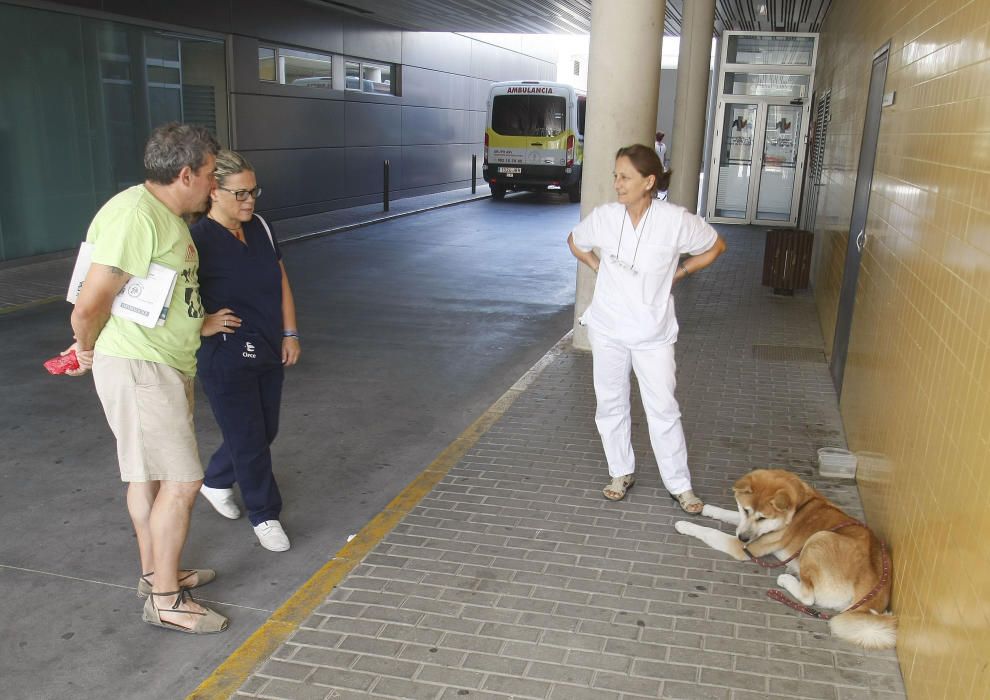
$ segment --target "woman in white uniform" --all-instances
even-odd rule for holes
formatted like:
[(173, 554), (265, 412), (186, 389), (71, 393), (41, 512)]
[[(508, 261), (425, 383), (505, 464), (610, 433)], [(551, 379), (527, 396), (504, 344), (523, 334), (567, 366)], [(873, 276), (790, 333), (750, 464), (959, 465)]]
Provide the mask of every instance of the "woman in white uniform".
[(658, 189), (666, 189), (669, 178), (653, 148), (637, 144), (619, 149), (615, 159), (614, 186), (619, 202), (596, 207), (571, 233), (567, 240), (573, 255), (598, 273), (593, 300), (580, 321), (588, 327), (593, 356), (594, 386), (597, 400), (596, 423), (601, 436), (611, 480), (602, 493), (608, 500), (621, 500), (634, 482), (635, 462), (631, 440), (630, 396), (630, 369), (636, 372), (647, 417), (651, 442), (664, 485), (685, 512), (695, 514), (701, 512), (704, 503), (693, 493), (679, 408), (674, 395), (675, 373), (674, 345), (678, 329), (671, 289), (674, 283), (709, 266), (725, 249), (723, 238), (701, 218), (676, 205), (654, 199)]

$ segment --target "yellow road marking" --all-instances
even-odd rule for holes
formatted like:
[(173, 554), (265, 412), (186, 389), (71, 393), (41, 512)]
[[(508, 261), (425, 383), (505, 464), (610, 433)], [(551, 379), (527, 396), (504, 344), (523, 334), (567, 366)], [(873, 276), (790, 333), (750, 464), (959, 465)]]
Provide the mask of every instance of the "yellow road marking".
[(243, 684), (254, 670), (272, 654), (326, 598), (333, 589), (430, 491), (507, 410), (571, 340), (569, 332), (489, 408), (438, 455), (436, 459), (422, 472), (379, 513), (284, 603), (261, 626), (188, 696), (186, 700), (218, 700), (231, 697)]

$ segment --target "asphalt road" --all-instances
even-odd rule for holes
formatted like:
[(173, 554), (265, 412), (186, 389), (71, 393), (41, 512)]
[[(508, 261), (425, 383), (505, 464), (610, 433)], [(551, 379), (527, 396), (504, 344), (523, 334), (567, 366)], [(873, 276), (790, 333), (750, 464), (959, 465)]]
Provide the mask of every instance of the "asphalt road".
[[(294, 546), (280, 555), (261, 549), (247, 522), (222, 519), (201, 498), (196, 507), (183, 565), (218, 569), (219, 577), (201, 595), (232, 619), (229, 632), (200, 638), (151, 628), (140, 621), (142, 601), (133, 595), (139, 566), (110, 434), (90, 379), (53, 378), (44, 373), (41, 362), (69, 344), (68, 306), (60, 302), (0, 316), (0, 573), (0, 696), (14, 698), (181, 698), (191, 691), (283, 602), (537, 360), (571, 327), (575, 265), (564, 239), (578, 219), (578, 207), (559, 197), (524, 194), (445, 208), (285, 247), (285, 259), (297, 299), (303, 354), (301, 364), (287, 372), (280, 435), (272, 451), (285, 504), (282, 519)], [(196, 420), (204, 460), (220, 441), (205, 398), (198, 392)]]

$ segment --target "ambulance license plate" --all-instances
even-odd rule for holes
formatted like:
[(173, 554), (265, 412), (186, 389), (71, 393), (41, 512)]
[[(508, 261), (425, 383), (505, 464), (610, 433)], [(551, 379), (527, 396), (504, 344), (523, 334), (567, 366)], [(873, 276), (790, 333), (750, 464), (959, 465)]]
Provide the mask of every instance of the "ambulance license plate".
[(501, 174), (521, 174), (522, 170), (521, 167), (499, 167), (497, 171)]

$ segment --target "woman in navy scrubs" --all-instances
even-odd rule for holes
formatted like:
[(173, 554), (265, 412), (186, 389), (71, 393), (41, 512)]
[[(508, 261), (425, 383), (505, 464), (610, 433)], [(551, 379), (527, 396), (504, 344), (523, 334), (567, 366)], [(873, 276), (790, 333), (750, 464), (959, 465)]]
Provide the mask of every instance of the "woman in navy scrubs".
[(220, 514), (234, 520), (242, 515), (231, 488), (237, 482), (252, 525), (263, 547), (272, 551), (287, 551), (291, 544), (279, 520), (282, 502), (272, 469), (270, 446), (277, 435), (284, 366), (293, 366), (301, 355), (293, 297), (279, 249), (265, 222), (253, 212), (260, 192), (252, 166), (239, 153), (224, 150), (217, 156), (216, 181), (207, 215), (190, 228), (200, 256), (199, 279), (201, 299), (208, 314), (204, 323), (202, 344), (198, 353), (198, 374), (224, 439), (209, 461), (201, 492)]

